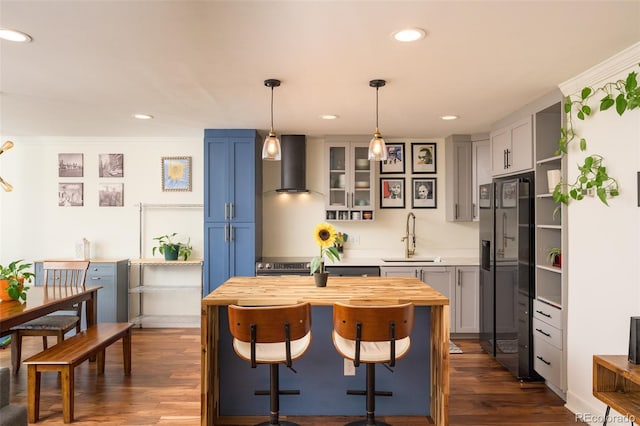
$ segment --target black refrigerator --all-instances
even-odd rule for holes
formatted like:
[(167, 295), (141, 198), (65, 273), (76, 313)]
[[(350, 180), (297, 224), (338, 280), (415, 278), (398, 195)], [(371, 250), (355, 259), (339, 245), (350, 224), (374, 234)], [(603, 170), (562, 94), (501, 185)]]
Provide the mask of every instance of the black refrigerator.
[(536, 380), (540, 378), (533, 369), (533, 346), (532, 323), (533, 300), (535, 296), (534, 233), (534, 209), (535, 197), (533, 172), (501, 178), (494, 178), (492, 183), (479, 186), (480, 250), (480, 339), (482, 348), (521, 380)]

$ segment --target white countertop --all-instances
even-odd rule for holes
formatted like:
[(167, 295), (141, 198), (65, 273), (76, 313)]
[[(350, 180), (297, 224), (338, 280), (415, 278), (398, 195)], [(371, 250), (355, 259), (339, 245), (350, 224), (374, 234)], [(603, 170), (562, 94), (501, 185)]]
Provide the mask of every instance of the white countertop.
[(405, 262), (401, 261), (386, 262), (381, 259), (383, 258), (355, 258), (347, 255), (342, 257), (340, 261), (336, 262), (325, 262), (325, 266), (368, 266), (401, 267), (413, 266), (420, 267), (459, 266), (475, 266), (479, 265), (479, 258), (475, 257), (442, 257), (439, 262), (431, 262), (409, 261)]

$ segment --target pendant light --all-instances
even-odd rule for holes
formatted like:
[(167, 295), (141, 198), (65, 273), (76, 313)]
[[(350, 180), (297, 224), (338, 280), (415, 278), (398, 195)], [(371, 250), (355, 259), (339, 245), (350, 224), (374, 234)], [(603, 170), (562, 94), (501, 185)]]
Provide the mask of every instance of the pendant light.
[(378, 91), (380, 87), (384, 87), (387, 81), (379, 79), (369, 81), (369, 87), (376, 87), (376, 129), (373, 137), (370, 142), (368, 152), (368, 159), (375, 161), (383, 161), (387, 160), (388, 155), (384, 139), (381, 136), (378, 126)]
[(280, 80), (274, 79), (268, 79), (264, 81), (264, 85), (271, 88), (271, 124), (270, 131), (264, 142), (262, 153), (262, 159), (270, 161), (279, 161), (281, 158), (281, 148), (279, 139), (276, 136), (273, 126), (273, 89), (281, 84)]

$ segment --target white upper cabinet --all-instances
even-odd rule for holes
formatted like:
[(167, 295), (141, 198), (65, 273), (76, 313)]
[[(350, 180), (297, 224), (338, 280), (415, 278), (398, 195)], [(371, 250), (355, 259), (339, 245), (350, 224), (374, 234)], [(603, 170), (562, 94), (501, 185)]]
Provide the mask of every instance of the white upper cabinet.
[(532, 124), (531, 115), (526, 118), (518, 121), (512, 124), (496, 130), (492, 132), (490, 138), (491, 160), (491, 174), (494, 176), (510, 174), (532, 169), (533, 167), (533, 143)]
[(473, 193), (472, 164), (472, 144), (470, 135), (452, 135), (445, 138), (446, 176), (446, 219), (449, 221), (472, 221), (473, 213), (473, 202), (472, 197)]
[(445, 139), (446, 159), (446, 220), (451, 221), (478, 221), (478, 185), (491, 182), (489, 142), (489, 133), (480, 135), (451, 135)]
[(473, 221), (479, 221), (479, 186), (484, 184), (491, 183), (492, 180), (490, 166), (490, 145), (489, 134), (485, 134), (477, 137), (472, 136), (472, 142), (473, 170), (472, 174), (473, 186)]
[(337, 139), (328, 138), (325, 144), (325, 183), (325, 219), (331, 221), (370, 221), (374, 219), (375, 205), (375, 167), (378, 163), (368, 160), (368, 141), (360, 141), (362, 137), (336, 137)]

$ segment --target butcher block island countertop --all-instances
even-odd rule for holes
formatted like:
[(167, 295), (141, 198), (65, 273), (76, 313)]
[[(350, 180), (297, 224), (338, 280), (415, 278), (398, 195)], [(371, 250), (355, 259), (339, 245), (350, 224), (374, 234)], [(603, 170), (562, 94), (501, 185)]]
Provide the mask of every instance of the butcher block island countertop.
[(430, 345), (430, 415), (437, 426), (448, 426), (449, 374), (449, 299), (420, 280), (412, 277), (330, 277), (326, 287), (316, 287), (312, 276), (277, 276), (275, 277), (232, 277), (202, 300), (202, 383), (201, 425), (229, 424), (225, 419), (219, 417), (219, 373), (220, 369), (218, 353), (219, 327), (219, 309), (231, 304), (246, 305), (278, 305), (308, 302), (313, 306), (331, 306), (335, 302), (342, 302), (352, 304), (391, 304), (411, 302), (418, 306), (430, 306), (430, 324), (414, 324), (414, 329), (428, 326), (431, 338)]

